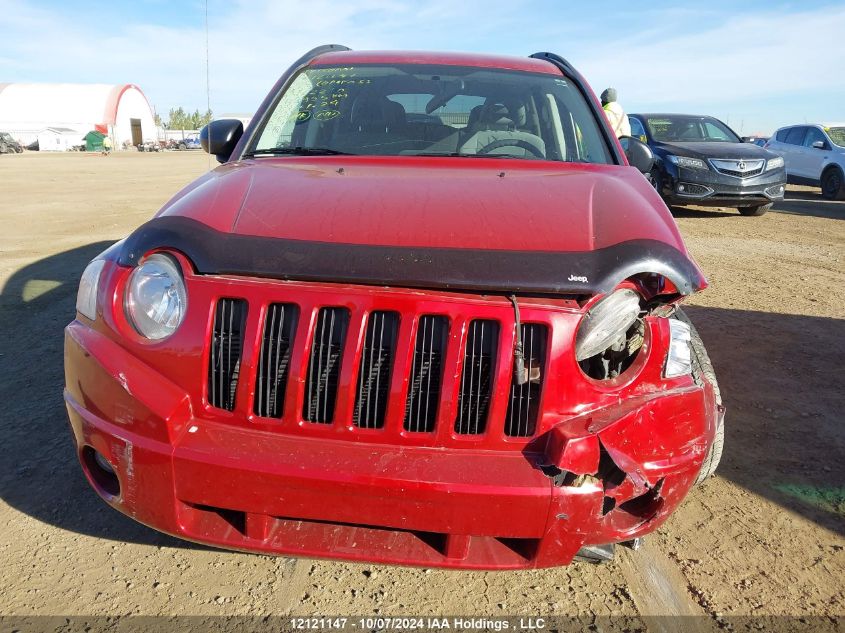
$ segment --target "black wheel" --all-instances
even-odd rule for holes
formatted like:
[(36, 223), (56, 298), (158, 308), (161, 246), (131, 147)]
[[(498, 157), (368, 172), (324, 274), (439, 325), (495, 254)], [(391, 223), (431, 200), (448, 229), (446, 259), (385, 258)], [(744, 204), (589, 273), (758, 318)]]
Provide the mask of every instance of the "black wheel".
[(754, 206), (740, 207), (738, 209), (739, 213), (744, 216), (763, 216), (772, 206), (771, 202), (766, 204), (758, 205)]
[(186, 150), (187, 148), (185, 144), (183, 143), (181, 143), (178, 145), (178, 149), (181, 150)]
[(842, 170), (837, 167), (830, 167), (822, 174), (821, 183), (822, 195), (825, 199), (832, 200), (845, 200), (845, 181)]
[[(697, 382), (705, 380), (712, 385), (718, 411), (722, 411), (722, 397), (713, 366), (702, 340), (695, 327), (684, 312), (679, 308), (672, 317), (685, 323), (690, 326), (693, 374)], [(697, 485), (713, 474), (714, 474), (720, 462), (724, 446), (724, 417), (720, 416), (713, 443), (710, 448), (694, 483)]]

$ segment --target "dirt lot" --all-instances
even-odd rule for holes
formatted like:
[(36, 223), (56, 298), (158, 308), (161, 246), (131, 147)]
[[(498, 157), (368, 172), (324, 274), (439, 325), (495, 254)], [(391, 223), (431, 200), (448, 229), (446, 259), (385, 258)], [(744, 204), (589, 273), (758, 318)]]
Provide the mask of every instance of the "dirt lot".
[(823, 202), (815, 189), (790, 190), (787, 200), (763, 218), (742, 218), (734, 211), (677, 211), (677, 219), (688, 245), (711, 281), (711, 289), (690, 301), (689, 312), (705, 339), (722, 384), (728, 409), (726, 453), (718, 476), (693, 492), (672, 519), (638, 551), (620, 550), (614, 563), (597, 567), (583, 562), (559, 569), (510, 573), (473, 573), (409, 569), (247, 555), (202, 548), (155, 533), (106, 507), (88, 487), (75, 460), (62, 401), (62, 328), (72, 317), (78, 276), (89, 259), (149, 217), (171, 194), (210, 166), (207, 155), (195, 153), (88, 155), (42, 155), (0, 156), (0, 389), (3, 405), (0, 461), (0, 614), (95, 615), (443, 614), (512, 615), (704, 615), (698, 622), (742, 628), (752, 621), (730, 616), (803, 615), (815, 630), (841, 630), (845, 613), (845, 424), (845, 202)]

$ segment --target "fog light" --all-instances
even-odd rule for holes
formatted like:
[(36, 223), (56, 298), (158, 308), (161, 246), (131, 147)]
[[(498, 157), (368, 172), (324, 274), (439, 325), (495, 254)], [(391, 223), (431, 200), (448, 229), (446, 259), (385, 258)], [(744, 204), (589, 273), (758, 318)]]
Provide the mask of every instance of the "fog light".
[(690, 327), (687, 323), (674, 319), (670, 319), (670, 334), (671, 338), (666, 363), (664, 375), (668, 378), (690, 374), (692, 370), (690, 340), (691, 342), (691, 332)]
[(679, 184), (677, 188), (678, 191), (680, 192), (684, 192), (685, 190), (685, 185), (683, 184)]

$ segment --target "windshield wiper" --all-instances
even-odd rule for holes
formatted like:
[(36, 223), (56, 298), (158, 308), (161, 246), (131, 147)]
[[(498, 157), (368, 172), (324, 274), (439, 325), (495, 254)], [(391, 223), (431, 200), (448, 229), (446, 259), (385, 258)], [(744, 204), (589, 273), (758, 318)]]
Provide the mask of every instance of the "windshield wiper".
[(296, 147), (281, 147), (256, 149), (243, 155), (244, 158), (251, 158), (255, 156), (266, 155), (270, 156), (281, 155), (294, 155), (309, 156), (332, 155), (353, 155), (353, 154), (329, 148), (313, 147), (305, 147), (300, 146)]

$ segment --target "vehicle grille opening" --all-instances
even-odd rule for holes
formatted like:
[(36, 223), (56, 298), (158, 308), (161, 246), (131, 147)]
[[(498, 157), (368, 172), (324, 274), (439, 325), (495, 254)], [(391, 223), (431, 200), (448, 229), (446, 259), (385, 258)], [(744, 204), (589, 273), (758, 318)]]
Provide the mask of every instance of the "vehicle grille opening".
[(349, 311), (343, 308), (333, 307), (320, 309), (314, 332), (307, 377), (303, 413), (304, 419), (310, 422), (327, 424), (332, 422), (335, 408), (342, 352), (349, 323)]
[(533, 435), (535, 431), (538, 417), (542, 382), (544, 377), (546, 353), (547, 327), (540, 324), (521, 324), (521, 334), (528, 381), (523, 384), (518, 384), (516, 380), (512, 379), (510, 399), (505, 424), (505, 435), (515, 437), (527, 437)]
[(280, 418), (283, 412), (291, 351), (291, 344), (299, 312), (296, 306), (289, 304), (270, 304), (266, 313), (256, 378), (254, 409), (255, 414), (264, 417)]
[(409, 384), (404, 425), (404, 430), (412, 432), (430, 432), (434, 430), (440, 398), (442, 379), (442, 361), (446, 349), (448, 330), (448, 319), (442, 316), (424, 315), (419, 319)]
[(394, 312), (374, 312), (369, 316), (360, 363), (355, 406), (353, 413), (353, 422), (358, 428), (383, 429), (389, 388), (391, 368), (395, 352), (399, 315)]
[(234, 409), (242, 353), (247, 305), (246, 300), (225, 298), (218, 301), (215, 310), (212, 331), (212, 337), (209, 361), (208, 392), (208, 401), (211, 406), (230, 411)]
[(455, 432), (459, 434), (482, 434), (486, 427), (495, 361), (498, 343), (499, 327), (498, 322), (487, 320), (474, 320), (470, 324), (464, 355), (463, 369), (460, 386), (457, 417), (455, 423)]

